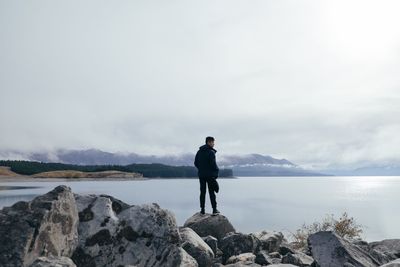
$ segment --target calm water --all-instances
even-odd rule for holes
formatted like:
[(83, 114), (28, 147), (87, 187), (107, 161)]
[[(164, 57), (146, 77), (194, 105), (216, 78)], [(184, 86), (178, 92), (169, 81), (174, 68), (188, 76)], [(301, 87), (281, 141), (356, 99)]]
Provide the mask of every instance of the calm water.
[[(294, 231), (304, 223), (311, 223), (316, 220), (320, 220), (328, 214), (333, 214), (337, 217), (345, 211), (364, 226), (363, 238), (368, 241), (381, 240), (387, 238), (400, 238), (400, 177), (243, 177), (236, 179), (219, 179), (220, 191), (217, 195), (218, 209), (228, 217), (237, 230), (244, 232), (250, 232), (264, 229), (282, 231), (286, 234), (290, 231)], [(59, 184), (65, 184), (71, 187), (74, 192), (86, 194), (91, 193), (112, 195), (130, 204), (136, 204), (156, 202), (163, 208), (171, 210), (176, 216), (179, 225), (183, 224), (186, 219), (199, 210), (199, 179), (153, 179), (137, 181), (77, 181), (0, 183), (0, 186), (41, 186), (37, 188), (0, 191), (0, 207), (8, 206), (20, 200), (29, 200), (40, 194), (47, 192)], [(206, 201), (206, 211), (211, 212), (209, 198), (207, 192)]]

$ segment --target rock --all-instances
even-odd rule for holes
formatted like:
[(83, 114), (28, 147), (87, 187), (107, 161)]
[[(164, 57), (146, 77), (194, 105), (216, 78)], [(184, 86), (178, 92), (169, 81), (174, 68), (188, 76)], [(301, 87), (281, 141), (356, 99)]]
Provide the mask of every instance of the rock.
[(296, 265), (302, 267), (312, 266), (313, 262), (314, 264), (314, 259), (311, 257), (303, 253), (299, 252), (293, 254), (289, 252), (284, 256), (282, 257), (282, 261), (280, 262), (284, 263)]
[(236, 255), (229, 257), (227, 261), (226, 260), (226, 264), (230, 264), (238, 262), (246, 263), (247, 262), (254, 262), (256, 257), (253, 253), (241, 253), (243, 254)]
[(230, 222), (224, 215), (218, 214), (219, 215), (203, 214), (203, 215), (198, 212), (194, 214), (194, 215), (187, 219), (183, 226), (188, 227), (194, 230), (199, 236), (204, 237), (210, 235), (215, 237), (220, 241), (227, 233), (236, 231)]
[(279, 258), (279, 259), (283, 256), (278, 252), (272, 252), (268, 254), (269, 257), (274, 258)]
[(216, 254), (217, 256), (218, 244), (218, 240), (214, 237), (210, 235), (209, 235), (205, 237), (202, 237), (202, 238), (208, 245), (212, 250), (215, 256)]
[(361, 248), (344, 239), (331, 231), (320, 231), (309, 236), (307, 241), (311, 251), (312, 256), (320, 266), (345, 266), (346, 263), (351, 264), (355, 267), (376, 267), (380, 265), (378, 261)]
[(256, 254), (255, 263), (262, 265), (268, 265), (281, 263), (281, 256), (279, 253), (275, 252), (272, 253), (277, 253), (278, 257), (271, 257), (266, 251), (262, 250)]
[(175, 260), (167, 262), (168, 265), (159, 265), (162, 266), (169, 266), (188, 267), (198, 267), (198, 264), (196, 260), (186, 252), (183, 248), (179, 247), (177, 255), (179, 257), (178, 260)]
[[(396, 244), (396, 239), (391, 239), (393, 240), (386, 240), (368, 243), (368, 242), (361, 240), (356, 240), (351, 242), (366, 251), (381, 264), (384, 264), (396, 259), (399, 258), (398, 253), (396, 250), (396, 247), (388, 248)], [(386, 243), (387, 245), (384, 244)]]
[(382, 260), (386, 262), (392, 261), (398, 258), (400, 258), (400, 239), (385, 239), (387, 240), (378, 241), (369, 243), (368, 246), (373, 250), (383, 255), (383, 259)]
[(260, 252), (257, 252), (256, 256), (254, 262), (255, 260), (255, 263), (262, 265), (268, 265), (273, 263), (269, 260), (271, 259), (267, 253), (268, 252), (262, 251), (258, 251)]
[(65, 186), (59, 186), (46, 194), (39, 196), (28, 202), (21, 201), (16, 203), (10, 207), (3, 208), (0, 212), (0, 234), (1, 238), (0, 249), (0, 266), (5, 267), (18, 266), (29, 266), (37, 258), (43, 256), (71, 256), (78, 242), (77, 230), (78, 224), (78, 214), (73, 193), (69, 187)]
[(399, 259), (392, 261), (381, 266), (382, 267), (400, 267), (400, 259)]
[(281, 232), (272, 231), (270, 232), (263, 230), (264, 231), (251, 233), (252, 234), (260, 240), (261, 244), (261, 249), (265, 250), (269, 252), (273, 252), (278, 251), (280, 246), (285, 238)]
[(192, 256), (197, 262), (200, 267), (210, 267), (212, 263), (212, 259), (214, 258), (214, 254), (211, 248), (204, 241), (200, 236), (190, 228), (186, 227), (179, 228), (180, 235), (182, 239), (182, 248)]
[(79, 244), (71, 259), (80, 267), (107, 266), (113, 267), (127, 265), (142, 266), (198, 266), (196, 261), (181, 247), (181, 241), (175, 217), (170, 211), (162, 209), (155, 203), (131, 206), (107, 195), (89, 195), (85, 196), (75, 195), (78, 208), (80, 221), (78, 229), (79, 235)]
[(282, 256), (286, 255), (288, 253), (294, 254), (296, 253), (294, 249), (292, 248), (287, 244), (283, 244), (279, 247), (278, 251)]
[(243, 253), (250, 252), (256, 254), (259, 250), (260, 242), (254, 235), (250, 234), (244, 234), (239, 232), (237, 233), (231, 233), (225, 236), (220, 242), (220, 248), (223, 253), (223, 262), (225, 262), (229, 257)]
[(76, 266), (70, 258), (64, 257), (55, 257), (49, 256), (51, 257), (40, 257), (36, 259), (30, 267), (76, 267)]
[(262, 266), (253, 262), (237, 262), (232, 264), (222, 265), (225, 267), (260, 267)]
[[(296, 265), (288, 264), (271, 264), (273, 265), (268, 265), (268, 267), (297, 267)], [(327, 265), (326, 267), (328, 267)]]

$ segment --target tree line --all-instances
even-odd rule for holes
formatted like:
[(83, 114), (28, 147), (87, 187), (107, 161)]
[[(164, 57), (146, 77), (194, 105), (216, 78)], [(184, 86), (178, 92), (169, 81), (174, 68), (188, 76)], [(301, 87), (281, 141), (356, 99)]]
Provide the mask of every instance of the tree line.
[[(58, 163), (50, 163), (33, 161), (15, 160), (0, 160), (0, 166), (10, 167), (11, 171), (24, 175), (31, 175), (45, 172), (63, 170), (72, 170), (86, 172), (95, 172), (111, 170), (127, 172), (132, 172), (141, 173), (145, 177), (153, 178), (158, 177), (164, 178), (183, 177), (197, 177), (197, 169), (192, 166), (172, 166), (158, 163), (144, 164), (114, 165), (81, 165)], [(221, 169), (219, 173), (219, 177), (232, 177), (233, 173), (231, 169)]]

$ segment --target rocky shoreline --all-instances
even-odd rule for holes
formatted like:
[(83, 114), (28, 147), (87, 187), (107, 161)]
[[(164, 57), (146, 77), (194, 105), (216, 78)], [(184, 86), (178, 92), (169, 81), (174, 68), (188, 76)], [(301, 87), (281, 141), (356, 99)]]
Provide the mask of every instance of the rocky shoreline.
[(21, 201), (0, 210), (0, 266), (9, 267), (29, 266), (34, 267), (89, 267), (110, 266), (114, 267), (143, 266), (217, 267), (228, 266), (232, 267), (251, 266), (291, 267), (295, 266), (334, 267), (400, 267), (400, 239), (389, 239), (377, 242), (349, 241), (330, 231), (318, 232), (309, 236), (307, 249), (296, 250), (281, 232), (264, 230), (259, 232), (247, 233), (238, 232), (225, 215), (195, 214), (186, 220), (183, 226), (178, 226), (174, 214), (155, 203), (139, 205), (129, 205), (111, 196), (105, 195), (75, 195), (68, 186), (59, 186), (51, 191), (28, 202)]

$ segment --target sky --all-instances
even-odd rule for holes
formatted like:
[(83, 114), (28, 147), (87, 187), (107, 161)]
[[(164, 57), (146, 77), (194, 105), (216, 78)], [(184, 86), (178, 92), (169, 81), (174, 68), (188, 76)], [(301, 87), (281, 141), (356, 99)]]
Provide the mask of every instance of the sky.
[(215, 136), (215, 147), (219, 154), (238, 154), (257, 153), (290, 160), (305, 167), (315, 169), (372, 164), (400, 164), (400, 28), (400, 1), (337, 1), (300, 1), (296, 0), (244, 1), (150, 1), (40, 1), (0, 0), (0, 151), (33, 151), (94, 148), (112, 152), (131, 152), (160, 155), (195, 152), (208, 135)]

